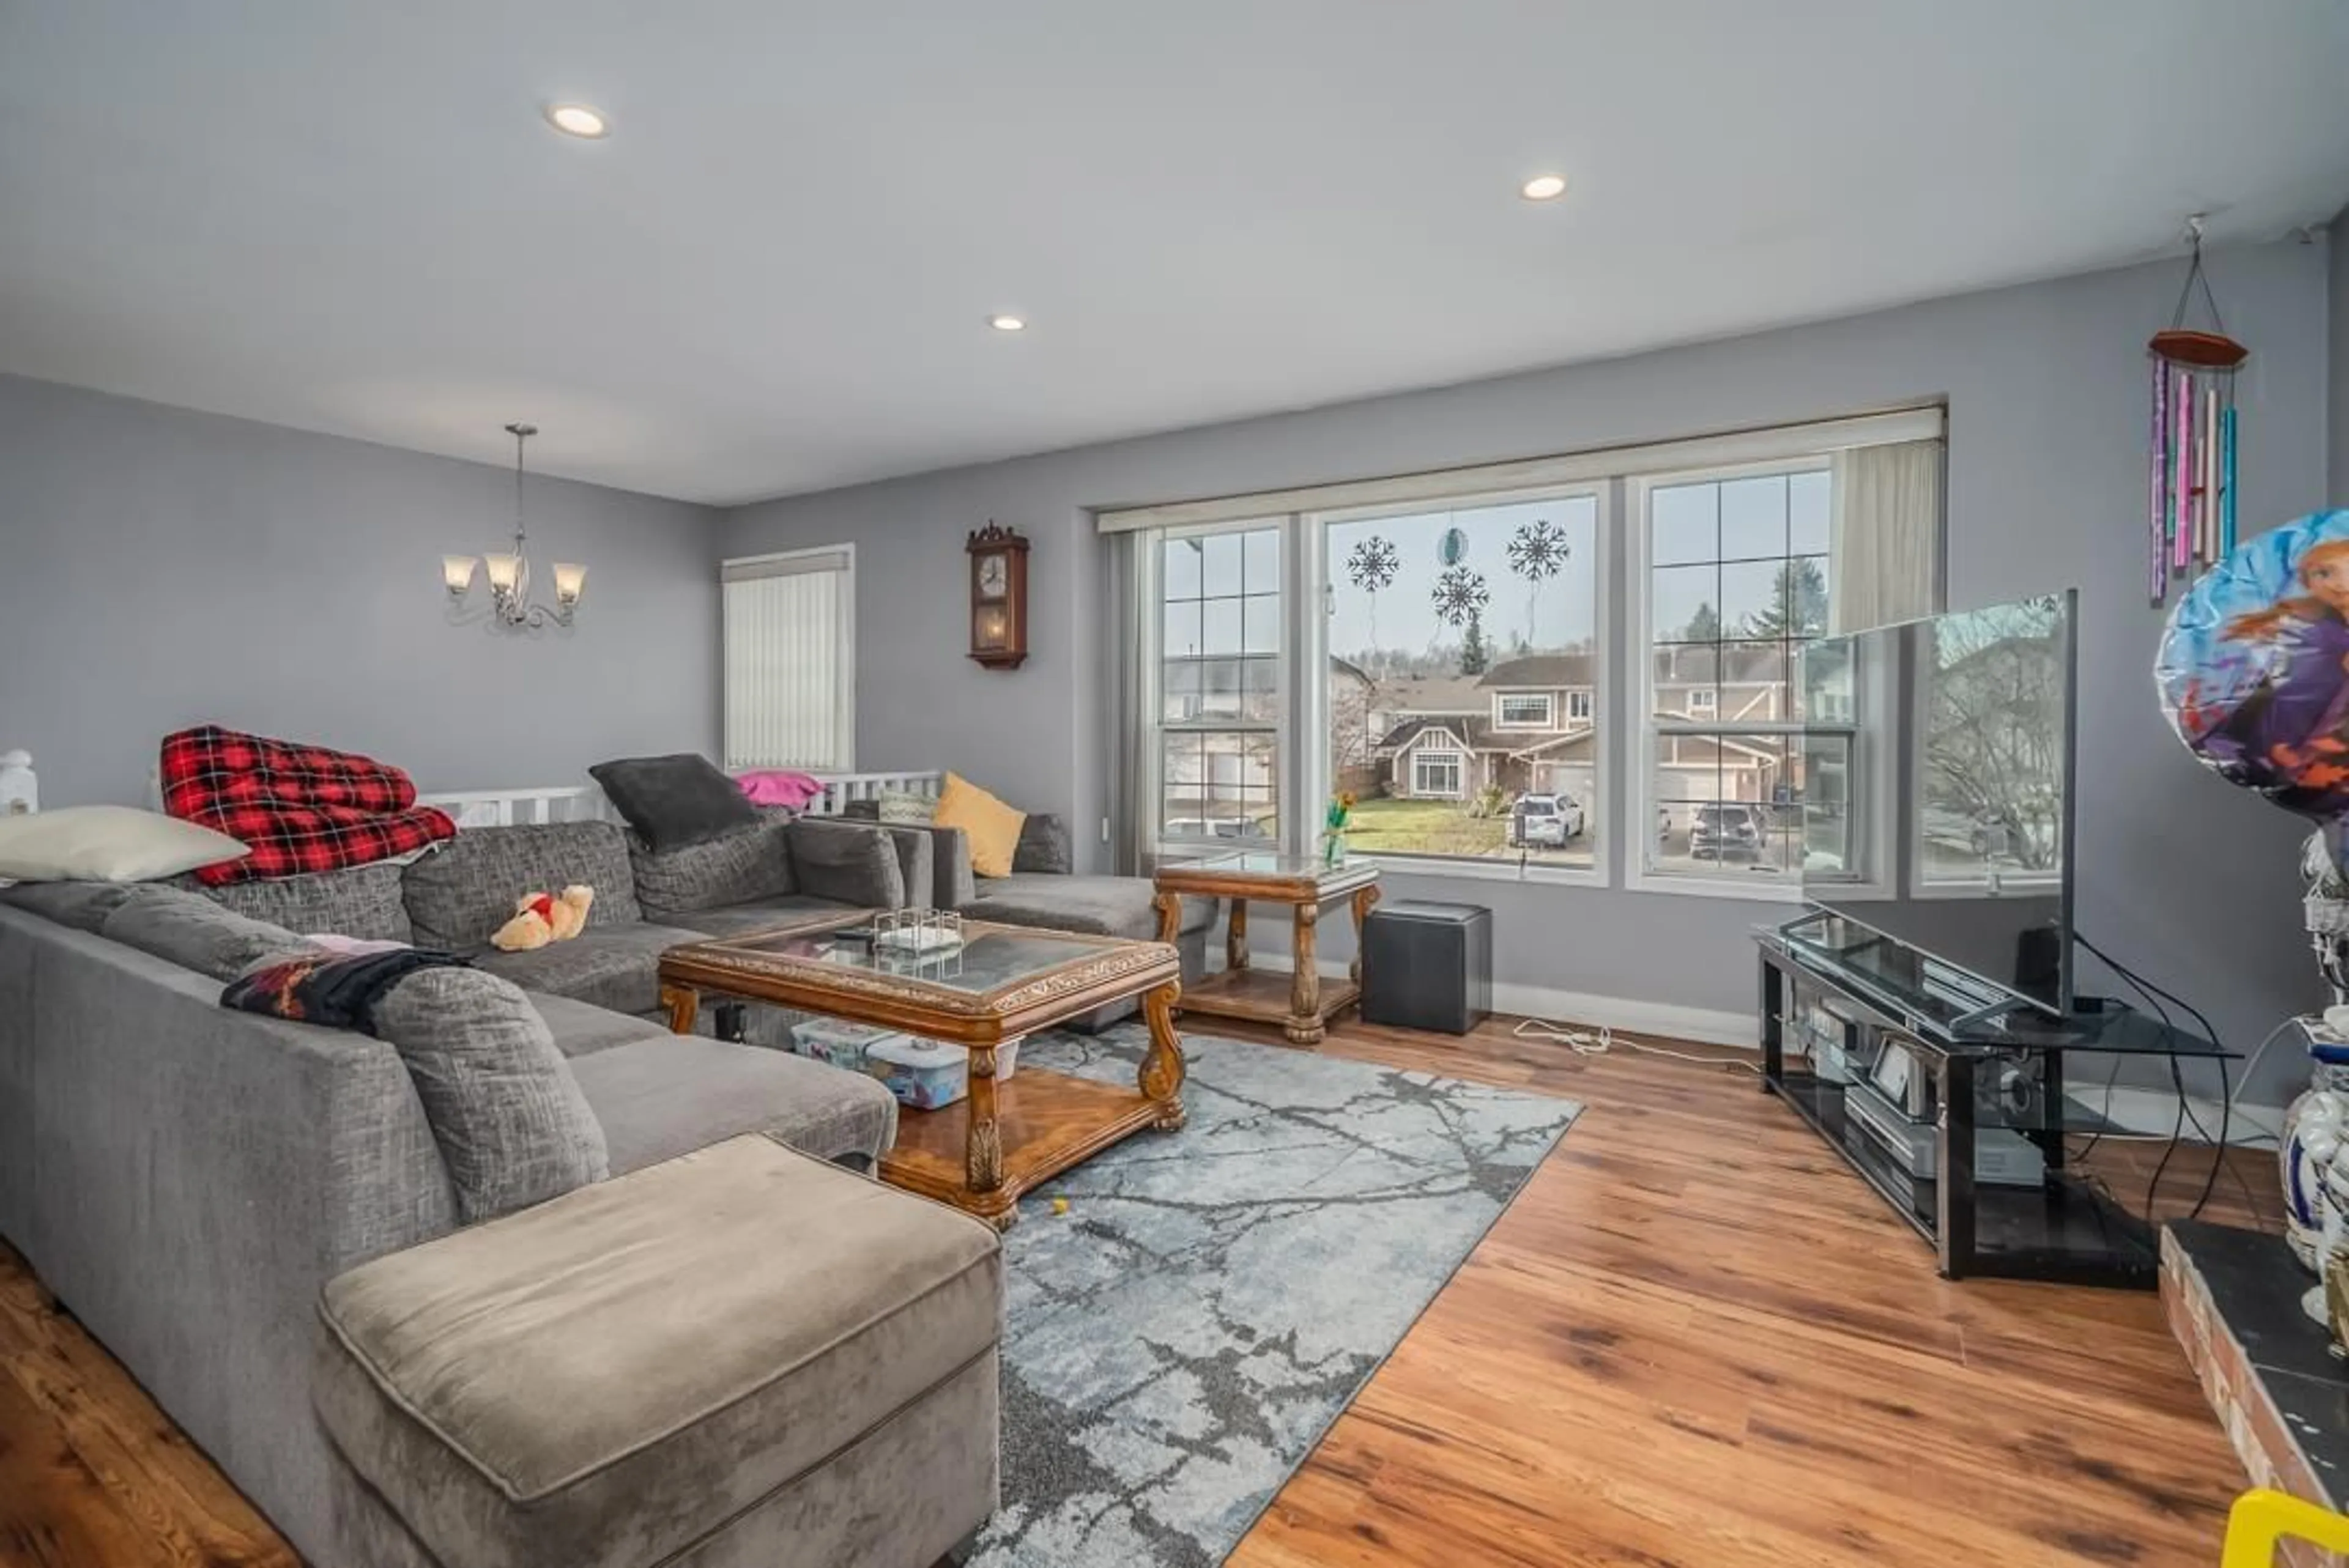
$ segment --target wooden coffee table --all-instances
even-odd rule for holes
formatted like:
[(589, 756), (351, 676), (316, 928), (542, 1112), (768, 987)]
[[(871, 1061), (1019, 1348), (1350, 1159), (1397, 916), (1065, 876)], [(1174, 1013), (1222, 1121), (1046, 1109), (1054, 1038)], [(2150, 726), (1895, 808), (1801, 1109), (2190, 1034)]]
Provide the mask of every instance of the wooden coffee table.
[[(1018, 1200), (1044, 1181), (1144, 1128), (1171, 1131), (1183, 1127), (1185, 1065), (1172, 1016), (1180, 990), (1178, 956), (1172, 945), (968, 921), (964, 944), (950, 954), (919, 957), (883, 954), (841, 935), (871, 921), (866, 913), (819, 915), (753, 933), (676, 946), (662, 956), (658, 975), (672, 1031), (690, 1032), (703, 998), (777, 1005), (964, 1046), (969, 1049), (969, 1090), (964, 1101), (935, 1111), (904, 1109), (895, 1147), (884, 1157), (880, 1175), (887, 1182), (964, 1209), (1007, 1230), (1016, 1219)], [(1024, 1037), (1138, 995), (1151, 1039), (1133, 1089), (1021, 1064), (1009, 1080), (997, 1079), (998, 1052)]]
[[(1226, 968), (1194, 985), (1181, 1001), (1185, 1011), (1279, 1024), (1290, 1044), (1311, 1047), (1325, 1038), (1328, 1020), (1360, 998), (1361, 924), (1379, 897), (1376, 867), (1359, 862), (1331, 866), (1318, 859), (1266, 851), (1241, 851), (1161, 862), (1154, 872), (1160, 941), (1172, 942), (1179, 928), (1181, 897), (1185, 894), (1228, 900)], [(1287, 976), (1251, 970), (1247, 938), (1249, 902), (1284, 903), (1291, 908), (1293, 971)], [(1348, 981), (1324, 980), (1319, 974), (1317, 933), (1321, 906), (1342, 899), (1350, 901), (1356, 931), (1356, 954)]]

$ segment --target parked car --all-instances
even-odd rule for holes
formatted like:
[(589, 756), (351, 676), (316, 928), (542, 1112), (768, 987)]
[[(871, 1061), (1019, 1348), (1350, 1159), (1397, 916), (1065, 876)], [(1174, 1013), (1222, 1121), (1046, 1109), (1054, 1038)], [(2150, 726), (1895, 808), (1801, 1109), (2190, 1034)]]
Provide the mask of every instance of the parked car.
[(1167, 820), (1164, 825), (1164, 832), (1169, 839), (1221, 839), (1262, 840), (1268, 838), (1261, 823), (1251, 818), (1182, 818)]
[(1764, 838), (1756, 807), (1732, 803), (1708, 803), (1698, 806), (1690, 835), (1690, 854), (1695, 859), (1759, 859)]
[(1561, 847), (1586, 830), (1587, 816), (1583, 806), (1570, 796), (1552, 794), (1528, 794), (1519, 797), (1511, 810), (1507, 832), (1508, 847)]

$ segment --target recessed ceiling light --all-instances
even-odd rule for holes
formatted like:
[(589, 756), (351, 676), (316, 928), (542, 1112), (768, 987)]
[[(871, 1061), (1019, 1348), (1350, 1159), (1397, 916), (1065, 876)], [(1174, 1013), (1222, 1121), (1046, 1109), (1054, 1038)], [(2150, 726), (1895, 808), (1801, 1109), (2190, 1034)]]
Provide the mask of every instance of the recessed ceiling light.
[(565, 103), (548, 106), (544, 116), (554, 127), (565, 134), (583, 139), (600, 139), (608, 134), (609, 126), (606, 118), (599, 111), (585, 105)]
[(1023, 317), (1009, 314), (996, 314), (989, 318), (989, 324), (995, 330), (1007, 333), (1017, 333), (1024, 330), (1027, 325)]
[(1521, 195), (1527, 201), (1543, 201), (1556, 199), (1565, 192), (1568, 182), (1564, 176), (1553, 173), (1540, 175), (1526, 181), (1521, 188)]

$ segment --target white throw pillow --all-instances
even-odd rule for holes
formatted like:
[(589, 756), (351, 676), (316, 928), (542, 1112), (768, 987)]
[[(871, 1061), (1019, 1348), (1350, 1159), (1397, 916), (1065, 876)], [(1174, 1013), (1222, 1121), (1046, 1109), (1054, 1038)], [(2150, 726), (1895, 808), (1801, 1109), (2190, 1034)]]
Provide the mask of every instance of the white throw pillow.
[(247, 845), (218, 831), (159, 813), (120, 806), (97, 805), (0, 818), (0, 879), (26, 882), (86, 881), (140, 882), (158, 880), (251, 853)]
[(936, 799), (900, 791), (885, 791), (879, 795), (877, 804), (877, 820), (884, 823), (896, 825), (930, 825), (934, 820), (936, 803)]

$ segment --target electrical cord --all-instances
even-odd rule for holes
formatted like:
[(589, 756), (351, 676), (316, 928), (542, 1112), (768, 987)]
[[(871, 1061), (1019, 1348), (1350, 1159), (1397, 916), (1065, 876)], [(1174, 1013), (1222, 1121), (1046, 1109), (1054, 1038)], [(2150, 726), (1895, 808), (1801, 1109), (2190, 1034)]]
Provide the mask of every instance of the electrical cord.
[[(2166, 1028), (2175, 1033), (2176, 1026), (2163, 1002), (2165, 998), (2193, 1017), (2220, 1053), (2215, 1058), (2221, 1081), (2220, 1131), (2215, 1138), (2191, 1108), (2177, 1055), (2166, 1058), (2178, 1106), (2169, 1140), (2147, 1188), (2145, 1218), (2151, 1224), (2153, 1205), (2161, 1178), (2182, 1139), (2183, 1130), (2189, 1121), (2203, 1142), (2212, 1148), (2212, 1161), (2189, 1218), (2199, 1217), (2212, 1194), (2222, 1165), (2232, 1173), (2248, 1203), (2255, 1211), (2260, 1207), (2240, 1171), (2227, 1159), (2235, 1094), (2222, 1037), (2205, 1014), (2183, 998), (2140, 975), (2075, 931), (2075, 940), (2151, 1004)], [(2273, 1031), (2254, 1054), (2253, 1065), (2280, 1032)]]
[[(2246, 1062), (2237, 1090), (2239, 1096), (2255, 1077), (2259, 1064), (2276, 1040), (2302, 1022), (2300, 1016), (2287, 1018), (2269, 1033), (2253, 1051)], [(2275, 1142), (2274, 1135), (2261, 1133), (2258, 1141)]]
[[(2118, 1053), (2111, 1053), (2111, 1060), (2098, 1111), (2108, 1122), (2111, 1119), (2111, 1103), (2120, 1068), (2127, 1058)], [(2106, 1134), (2101, 1128), (2088, 1134), (2086, 1141), (2076, 1153), (2076, 1157), (2084, 1159), (2092, 1153)]]
[[(2177, 1104), (2172, 1129), (2146, 1191), (2142, 1217), (2148, 1226), (2155, 1224), (2154, 1210), (2161, 1180), (2180, 1145), (2185, 1126), (2189, 1119), (2207, 1144), (2210, 1140), (2207, 1130), (2191, 1112), (2181, 1072), (2173, 1055), (2167, 1060)], [(2168, 1031), (2175, 1032), (2176, 1025), (2157, 991), (2138, 976), (2082, 939), (2083, 943), (2151, 1006)], [(2224, 1163), (2223, 1147), (2217, 1150), (2202, 1193), (2189, 1217), (2198, 1217), (2212, 1189), (2219, 1166)]]
[(1511, 1033), (1516, 1037), (1562, 1044), (1577, 1055), (1596, 1057), (1608, 1054), (1619, 1046), (1636, 1052), (1698, 1065), (1719, 1068), (1760, 1076), (1760, 1064), (1736, 1057), (1696, 1054), (1676, 1050), (1615, 1035), (1610, 1027), (1602, 1026), (1593, 1031), (1537, 1018), (1521, 1019)]

